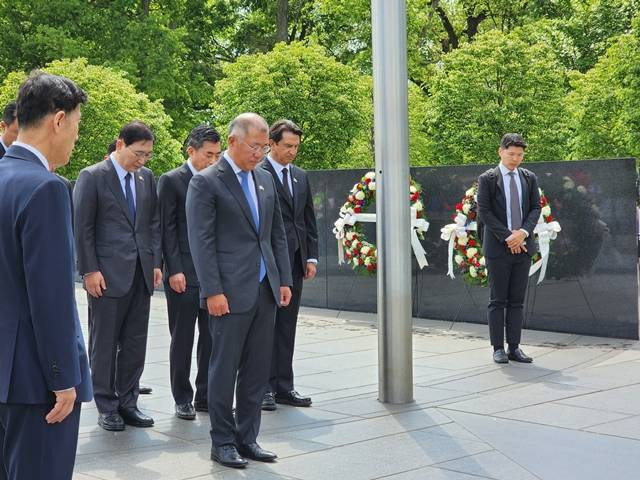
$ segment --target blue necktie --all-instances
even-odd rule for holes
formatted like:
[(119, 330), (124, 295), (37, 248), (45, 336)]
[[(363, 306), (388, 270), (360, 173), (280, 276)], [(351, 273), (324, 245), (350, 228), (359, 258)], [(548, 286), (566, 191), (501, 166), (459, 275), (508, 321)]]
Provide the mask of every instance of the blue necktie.
[[(240, 173), (241, 179), (241, 183), (242, 189), (248, 204), (250, 208), (256, 229), (259, 233), (259, 217), (256, 205), (251, 194), (248, 179), (249, 172), (241, 171)], [(260, 262), (259, 281), (262, 281), (266, 273), (266, 268), (262, 254), (261, 254), (260, 258)]]
[(130, 182), (131, 180), (131, 173), (127, 173), (125, 176), (125, 193), (126, 201), (134, 223), (135, 223), (136, 210), (132, 191)]

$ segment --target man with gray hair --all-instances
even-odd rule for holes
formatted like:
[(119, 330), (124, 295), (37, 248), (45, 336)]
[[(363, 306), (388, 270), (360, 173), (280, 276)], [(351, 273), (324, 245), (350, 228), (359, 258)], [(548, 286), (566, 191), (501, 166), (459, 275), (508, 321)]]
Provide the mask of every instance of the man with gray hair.
[[(262, 400), (269, 379), (276, 308), (290, 303), (292, 281), (286, 237), (275, 185), (271, 174), (256, 166), (269, 151), (268, 127), (263, 118), (254, 113), (244, 113), (233, 119), (229, 129), (228, 147), (220, 161), (192, 178), (187, 192), (186, 211), (189, 243), (200, 288), (201, 307), (208, 309), (212, 343), (212, 353), (209, 366), (208, 405), (211, 421), (212, 459), (223, 465), (236, 468), (245, 468), (248, 459), (271, 462), (278, 456), (261, 448), (256, 441), (260, 425)], [(236, 400), (235, 420), (232, 412), (234, 389)]]

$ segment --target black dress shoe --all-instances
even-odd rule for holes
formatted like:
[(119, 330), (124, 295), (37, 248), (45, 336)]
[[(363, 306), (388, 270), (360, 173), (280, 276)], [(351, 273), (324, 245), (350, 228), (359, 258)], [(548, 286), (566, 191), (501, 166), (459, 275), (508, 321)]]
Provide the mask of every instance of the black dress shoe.
[(183, 404), (177, 404), (175, 407), (175, 413), (176, 417), (187, 420), (191, 420), (195, 419), (196, 415), (195, 409), (191, 403), (185, 403)]
[(273, 462), (278, 456), (274, 453), (263, 449), (255, 442), (247, 445), (239, 445), (238, 451), (241, 455), (245, 457), (256, 461), (267, 462)]
[(120, 409), (119, 412), (123, 419), (125, 424), (137, 427), (150, 427), (154, 425), (154, 419), (144, 414), (136, 407), (131, 407), (133, 408)]
[(139, 389), (139, 394), (151, 394), (153, 390), (151, 387), (145, 386), (140, 386)]
[(206, 402), (194, 402), (194, 408), (196, 412), (208, 412), (208, 406)]
[(507, 364), (509, 359), (504, 349), (500, 349), (495, 351), (494, 350), (493, 357), (494, 362), (501, 364)]
[(125, 428), (125, 424), (123, 419), (121, 415), (116, 412), (109, 413), (100, 413), (98, 419), (98, 425), (104, 429), (108, 431), (123, 431)]
[(532, 363), (533, 359), (525, 354), (524, 353), (521, 348), (516, 348), (513, 352), (509, 351), (508, 355), (508, 359), (516, 362), (525, 363)]
[(274, 394), (271, 392), (266, 392), (263, 399), (261, 408), (265, 411), (273, 411), (277, 408)]
[(235, 468), (245, 468), (248, 463), (247, 460), (240, 456), (235, 446), (233, 445), (222, 445), (211, 449), (211, 459), (219, 463), (224, 466)]
[(275, 402), (280, 404), (284, 404), (299, 407), (309, 407), (312, 403), (311, 398), (307, 397), (302, 397), (299, 393), (293, 390), (285, 393), (276, 393), (275, 398)]

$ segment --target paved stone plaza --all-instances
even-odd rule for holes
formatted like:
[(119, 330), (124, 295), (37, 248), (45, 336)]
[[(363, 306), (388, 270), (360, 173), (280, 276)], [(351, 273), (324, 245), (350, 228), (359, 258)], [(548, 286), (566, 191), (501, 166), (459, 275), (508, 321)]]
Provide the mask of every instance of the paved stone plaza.
[[(74, 479), (180, 480), (187, 479), (316, 479), (469, 480), (486, 479), (514, 480), (617, 479), (628, 480), (640, 478), (640, 342), (525, 330), (523, 350), (534, 357), (534, 365), (494, 365), (485, 326), (418, 320), (413, 338), (415, 403), (392, 407), (377, 402), (377, 336), (373, 315), (303, 308), (299, 324), (295, 364), (298, 391), (313, 396), (314, 406), (304, 409), (280, 406), (276, 412), (263, 412), (260, 444), (280, 455), (276, 464), (252, 462), (243, 472), (224, 468), (210, 460), (209, 418), (201, 412), (194, 422), (173, 417), (173, 401), (169, 390), (168, 333), (165, 298), (161, 292), (152, 299), (146, 367), (142, 381), (154, 389), (152, 396), (140, 396), (140, 409), (156, 418), (154, 429), (127, 428), (123, 433), (106, 432), (97, 426), (97, 411), (92, 404), (83, 409)], [(77, 294), (81, 317), (86, 328), (86, 297), (80, 289)]]

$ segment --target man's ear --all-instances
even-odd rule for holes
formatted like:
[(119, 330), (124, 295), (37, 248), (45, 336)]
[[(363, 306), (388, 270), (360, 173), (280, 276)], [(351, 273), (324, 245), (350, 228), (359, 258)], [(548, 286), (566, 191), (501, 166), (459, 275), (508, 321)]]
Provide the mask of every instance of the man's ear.
[(53, 117), (53, 125), (54, 131), (58, 132), (59, 131), (63, 128), (63, 124), (66, 118), (66, 114), (63, 110), (59, 110), (61, 111), (56, 112)]

